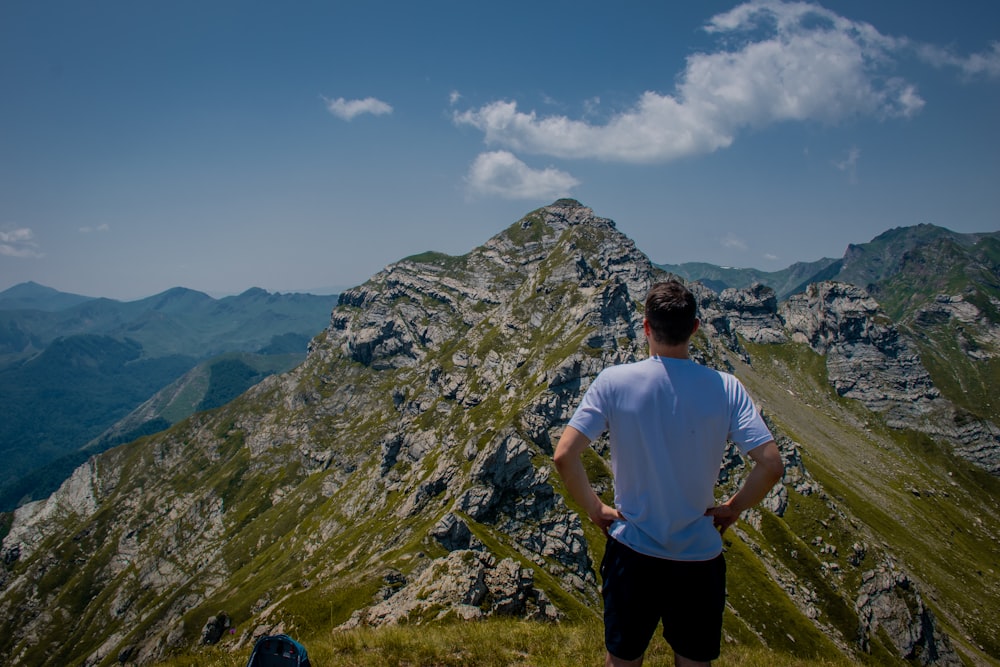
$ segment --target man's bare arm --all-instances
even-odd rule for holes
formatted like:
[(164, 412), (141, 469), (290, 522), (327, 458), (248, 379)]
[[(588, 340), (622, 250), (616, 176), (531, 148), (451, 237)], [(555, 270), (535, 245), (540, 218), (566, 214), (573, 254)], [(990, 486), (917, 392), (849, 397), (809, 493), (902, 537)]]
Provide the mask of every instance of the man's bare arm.
[(589, 438), (572, 427), (566, 427), (557, 444), (553, 458), (555, 466), (574, 500), (583, 507), (591, 520), (607, 534), (607, 530), (613, 521), (623, 518), (618, 510), (603, 503), (591, 486), (581, 459), (583, 452), (590, 444)]
[(722, 532), (736, 522), (742, 512), (759, 503), (782, 477), (784, 472), (784, 465), (778, 448), (773, 440), (749, 451), (748, 455), (754, 462), (754, 466), (738, 491), (725, 502), (706, 511), (706, 515), (712, 516), (716, 527)]

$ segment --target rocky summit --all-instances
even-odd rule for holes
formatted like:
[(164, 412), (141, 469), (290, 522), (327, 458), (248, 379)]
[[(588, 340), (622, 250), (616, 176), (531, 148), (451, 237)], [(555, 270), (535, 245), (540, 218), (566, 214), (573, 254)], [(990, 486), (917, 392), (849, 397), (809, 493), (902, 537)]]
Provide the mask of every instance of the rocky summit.
[[(643, 358), (642, 305), (648, 286), (666, 277), (614, 224), (574, 200), (561, 200), (532, 212), (463, 257), (430, 252), (401, 260), (341, 296), (326, 330), (312, 341), (306, 361), (292, 372), (268, 378), (228, 405), (192, 416), (168, 430), (94, 456), (48, 499), (26, 505), (5, 518), (0, 575), (0, 650), (11, 665), (150, 664), (208, 642), (243, 651), (261, 634), (283, 631), (303, 637), (364, 626), (473, 620), (495, 615), (515, 616), (541, 623), (572, 623), (595, 617), (600, 606), (597, 570), (604, 539), (570, 502), (550, 462), (553, 444), (594, 376), (605, 366)], [(694, 282), (704, 325), (692, 348), (698, 361), (736, 373), (759, 402), (788, 464), (783, 482), (726, 537), (730, 582), (725, 641), (761, 645), (805, 658), (838, 654), (879, 664), (994, 664), (1000, 659), (1000, 590), (997, 586), (1000, 472), (996, 414), (979, 404), (958, 403), (923, 361), (932, 343), (890, 319), (868, 290), (844, 283), (819, 282), (779, 303), (772, 289), (759, 285), (717, 292)], [(969, 363), (997, 365), (996, 319), (958, 294), (942, 293), (921, 309), (919, 318), (937, 323), (975, 320)], [(603, 438), (587, 453), (585, 463), (598, 492), (610, 499), (611, 481)], [(720, 496), (734, 489), (748, 468), (733, 449), (720, 470)]]

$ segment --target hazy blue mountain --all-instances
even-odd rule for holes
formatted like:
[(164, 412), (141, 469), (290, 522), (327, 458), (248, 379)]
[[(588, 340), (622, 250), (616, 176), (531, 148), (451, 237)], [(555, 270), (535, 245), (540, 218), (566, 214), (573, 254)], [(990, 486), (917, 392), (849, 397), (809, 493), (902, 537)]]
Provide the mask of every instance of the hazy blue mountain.
[(0, 366), (32, 357), (56, 338), (79, 334), (95, 334), (137, 341), (142, 347), (142, 357), (152, 357), (175, 354), (205, 358), (228, 351), (255, 351), (271, 342), (272, 337), (289, 333), (311, 336), (323, 327), (337, 296), (270, 293), (254, 287), (239, 295), (216, 299), (201, 292), (178, 287), (144, 299), (126, 302), (102, 298), (91, 299), (59, 310), (0, 309)]
[(80, 450), (157, 393), (204, 360), (233, 352), (255, 353), (254, 361), (244, 368), (230, 363), (228, 379), (214, 384), (208, 400), (162, 423), (153, 416), (127, 431), (136, 434), (148, 433), (154, 424), (166, 426), (196, 410), (214, 407), (240, 393), (267, 374), (288, 369), (287, 360), (303, 358), (310, 339), (324, 328), (338, 297), (303, 294), (273, 294), (255, 287), (235, 296), (216, 299), (191, 289), (175, 288), (147, 298), (129, 302), (67, 295), (36, 284), (26, 283), (4, 291), (2, 302), (19, 308), (0, 309), (0, 451), (6, 464), (0, 471), (0, 509), (9, 509), (20, 500), (37, 498), (52, 491), (85, 457)]
[[(160, 370), (167, 369), (167, 373), (152, 374), (148, 361), (129, 368), (152, 383), (136, 392), (118, 386), (120, 367), (82, 376), (67, 368), (60, 372), (61, 380), (79, 392), (66, 391), (59, 397), (38, 398), (38, 392), (49, 392), (43, 373), (33, 372), (28, 376), (37, 390), (1, 397), (6, 407), (0, 409), (0, 415), (9, 410), (13, 418), (0, 426), (0, 440), (14, 443), (13, 451), (0, 451), (0, 456), (8, 457), (8, 467), (0, 479), (0, 511), (13, 509), (20, 504), (48, 496), (81, 464), (91, 456), (113, 447), (166, 429), (197, 411), (214, 409), (232, 400), (269, 375), (289, 371), (305, 358), (305, 342), (292, 333), (281, 338), (288, 343), (293, 339), (299, 343), (293, 352), (281, 351), (273, 345), (262, 353), (229, 352), (199, 363), (172, 382), (178, 371), (189, 366), (190, 358), (176, 358), (177, 366), (163, 365), (164, 359), (157, 360)], [(65, 353), (52, 355), (54, 348), (82, 346), (81, 336), (57, 341), (38, 360), (54, 356), (65, 358)], [(119, 344), (111, 339), (90, 342), (93, 347), (105, 346), (105, 363)], [(80, 411), (92, 412), (97, 421), (84, 428), (73, 418)], [(25, 422), (42, 424), (40, 431), (24, 429)], [(149, 398), (149, 389), (164, 386)], [(94, 392), (97, 400), (91, 404), (88, 392)], [(88, 404), (80, 406), (83, 398), (79, 391), (84, 393)], [(116, 383), (109, 391), (105, 383)], [(17, 370), (23, 372), (33, 361)]]
[(79, 295), (62, 292), (30, 281), (19, 284), (0, 292), (0, 310), (25, 310), (58, 311), (89, 301), (93, 298)]
[(5, 464), (0, 471), (0, 488), (20, 479), (23, 475), (83, 446), (164, 386), (181, 376), (198, 362), (192, 357), (174, 355), (143, 359), (141, 346), (133, 341), (120, 341), (111, 337), (89, 334), (58, 338), (39, 355), (23, 363), (0, 370), (0, 454)]
[(779, 271), (767, 272), (751, 268), (722, 267), (706, 263), (693, 262), (689, 263), (656, 265), (661, 269), (690, 281), (698, 281), (718, 292), (728, 288), (746, 288), (756, 283), (764, 284), (775, 290), (779, 301), (794, 293), (801, 292), (808, 283), (826, 279), (832, 267), (839, 266), (839, 260), (825, 258), (811, 262), (799, 262)]

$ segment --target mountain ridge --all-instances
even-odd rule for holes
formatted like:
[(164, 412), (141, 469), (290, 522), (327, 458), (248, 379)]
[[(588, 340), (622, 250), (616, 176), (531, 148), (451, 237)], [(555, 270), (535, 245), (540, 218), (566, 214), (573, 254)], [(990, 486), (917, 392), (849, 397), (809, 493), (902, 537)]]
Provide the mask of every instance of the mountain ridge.
[(761, 283), (774, 289), (781, 301), (796, 293), (802, 292), (808, 284), (828, 280), (845, 282), (868, 289), (872, 285), (886, 281), (898, 272), (907, 254), (919, 247), (934, 241), (947, 240), (967, 249), (974, 247), (982, 241), (995, 242), (1000, 240), (1000, 232), (959, 233), (944, 227), (926, 223), (910, 226), (893, 228), (878, 235), (869, 242), (849, 245), (840, 259), (824, 258), (810, 262), (797, 262), (782, 270), (769, 272), (751, 268), (722, 267), (700, 262), (677, 264), (657, 264), (660, 268), (688, 280), (701, 282), (719, 292), (727, 288), (746, 288), (755, 283)]
[(27, 281), (13, 286), (0, 292), (0, 309), (7, 310), (37, 310), (50, 311), (61, 310), (88, 301), (91, 297), (62, 292), (32, 281)]
[[(18, 509), (3, 540), (0, 611), (8, 620), (0, 647), (19, 664), (111, 664), (120, 658), (145, 665), (196, 646), (206, 618), (224, 608), (240, 629), (219, 644), (240, 651), (258, 633), (281, 628), (317, 642), (331, 628), (509, 615), (574, 623), (594, 618), (602, 540), (596, 528), (583, 522), (549, 465), (552, 444), (597, 371), (644, 356), (640, 309), (648, 285), (666, 276), (613, 223), (574, 201), (562, 200), (525, 216), (464, 256), (423, 253), (397, 262), (340, 296), (326, 329), (311, 341), (306, 362), (287, 374), (269, 377), (232, 402), (89, 460), (50, 499)], [(691, 350), (696, 360), (738, 373), (764, 408), (788, 464), (784, 481), (726, 540), (732, 582), (724, 629), (730, 641), (771, 647), (806, 659), (837, 653), (878, 664), (985, 662), (1000, 661), (996, 567), (1000, 484), (981, 464), (995, 465), (996, 444), (982, 418), (955, 423), (953, 406), (931, 380), (908, 339), (863, 288), (823, 281), (781, 307), (770, 288), (711, 290), (695, 283), (704, 325)], [(597, 441), (584, 459), (599, 494), (611, 492), (605, 441)], [(720, 471), (721, 493), (738, 484), (747, 467), (733, 454)], [(980, 354), (994, 360), (998, 352), (981, 327), (967, 329)], [(953, 558), (985, 573), (977, 579), (956, 579)], [(960, 299), (953, 312), (973, 320), (984, 316), (975, 305)], [(972, 436), (968, 453), (951, 443)]]
[[(328, 312), (336, 302), (336, 297), (294, 293), (270, 293), (260, 288), (251, 288), (238, 295), (216, 299), (202, 292), (181, 287), (175, 287), (149, 297), (125, 302), (101, 297), (92, 298), (55, 310), (5, 308), (3, 304), (17, 302), (2, 296), (12, 292), (16, 296), (21, 285), (0, 293), (0, 363), (7, 365), (35, 355), (55, 338), (81, 333), (105, 335), (121, 339), (128, 337), (142, 344), (146, 356), (179, 353), (203, 358), (234, 349), (227, 342), (242, 330), (249, 330), (244, 340), (238, 340), (240, 351), (251, 351), (266, 344), (272, 335), (301, 329), (304, 324), (312, 336), (316, 310)], [(264, 324), (263, 316), (269, 316), (284, 327), (277, 331), (273, 325), (248, 328), (247, 321), (254, 319)], [(74, 296), (56, 292), (56, 296)]]

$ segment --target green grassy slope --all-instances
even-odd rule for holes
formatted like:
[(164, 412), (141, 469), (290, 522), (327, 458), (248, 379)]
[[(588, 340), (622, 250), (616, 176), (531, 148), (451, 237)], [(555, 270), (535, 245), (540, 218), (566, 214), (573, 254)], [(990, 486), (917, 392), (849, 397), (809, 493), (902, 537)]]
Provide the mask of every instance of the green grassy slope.
[[(806, 467), (830, 495), (828, 506), (807, 508), (816, 501), (791, 495), (792, 508), (785, 520), (807, 543), (813, 535), (823, 536), (826, 543), (834, 536), (842, 559), (854, 541), (860, 540), (901, 566), (918, 582), (924, 598), (959, 650), (971, 660), (989, 662), (986, 656), (1000, 656), (1000, 585), (996, 574), (1000, 571), (1000, 480), (952, 454), (948, 447), (917, 433), (889, 429), (874, 415), (853, 401), (842, 399), (827, 385), (823, 359), (805, 347), (792, 344), (781, 346), (750, 346), (753, 366), (736, 363), (737, 373), (779, 428), (799, 443)], [(841, 562), (844, 573), (853, 571)]]

